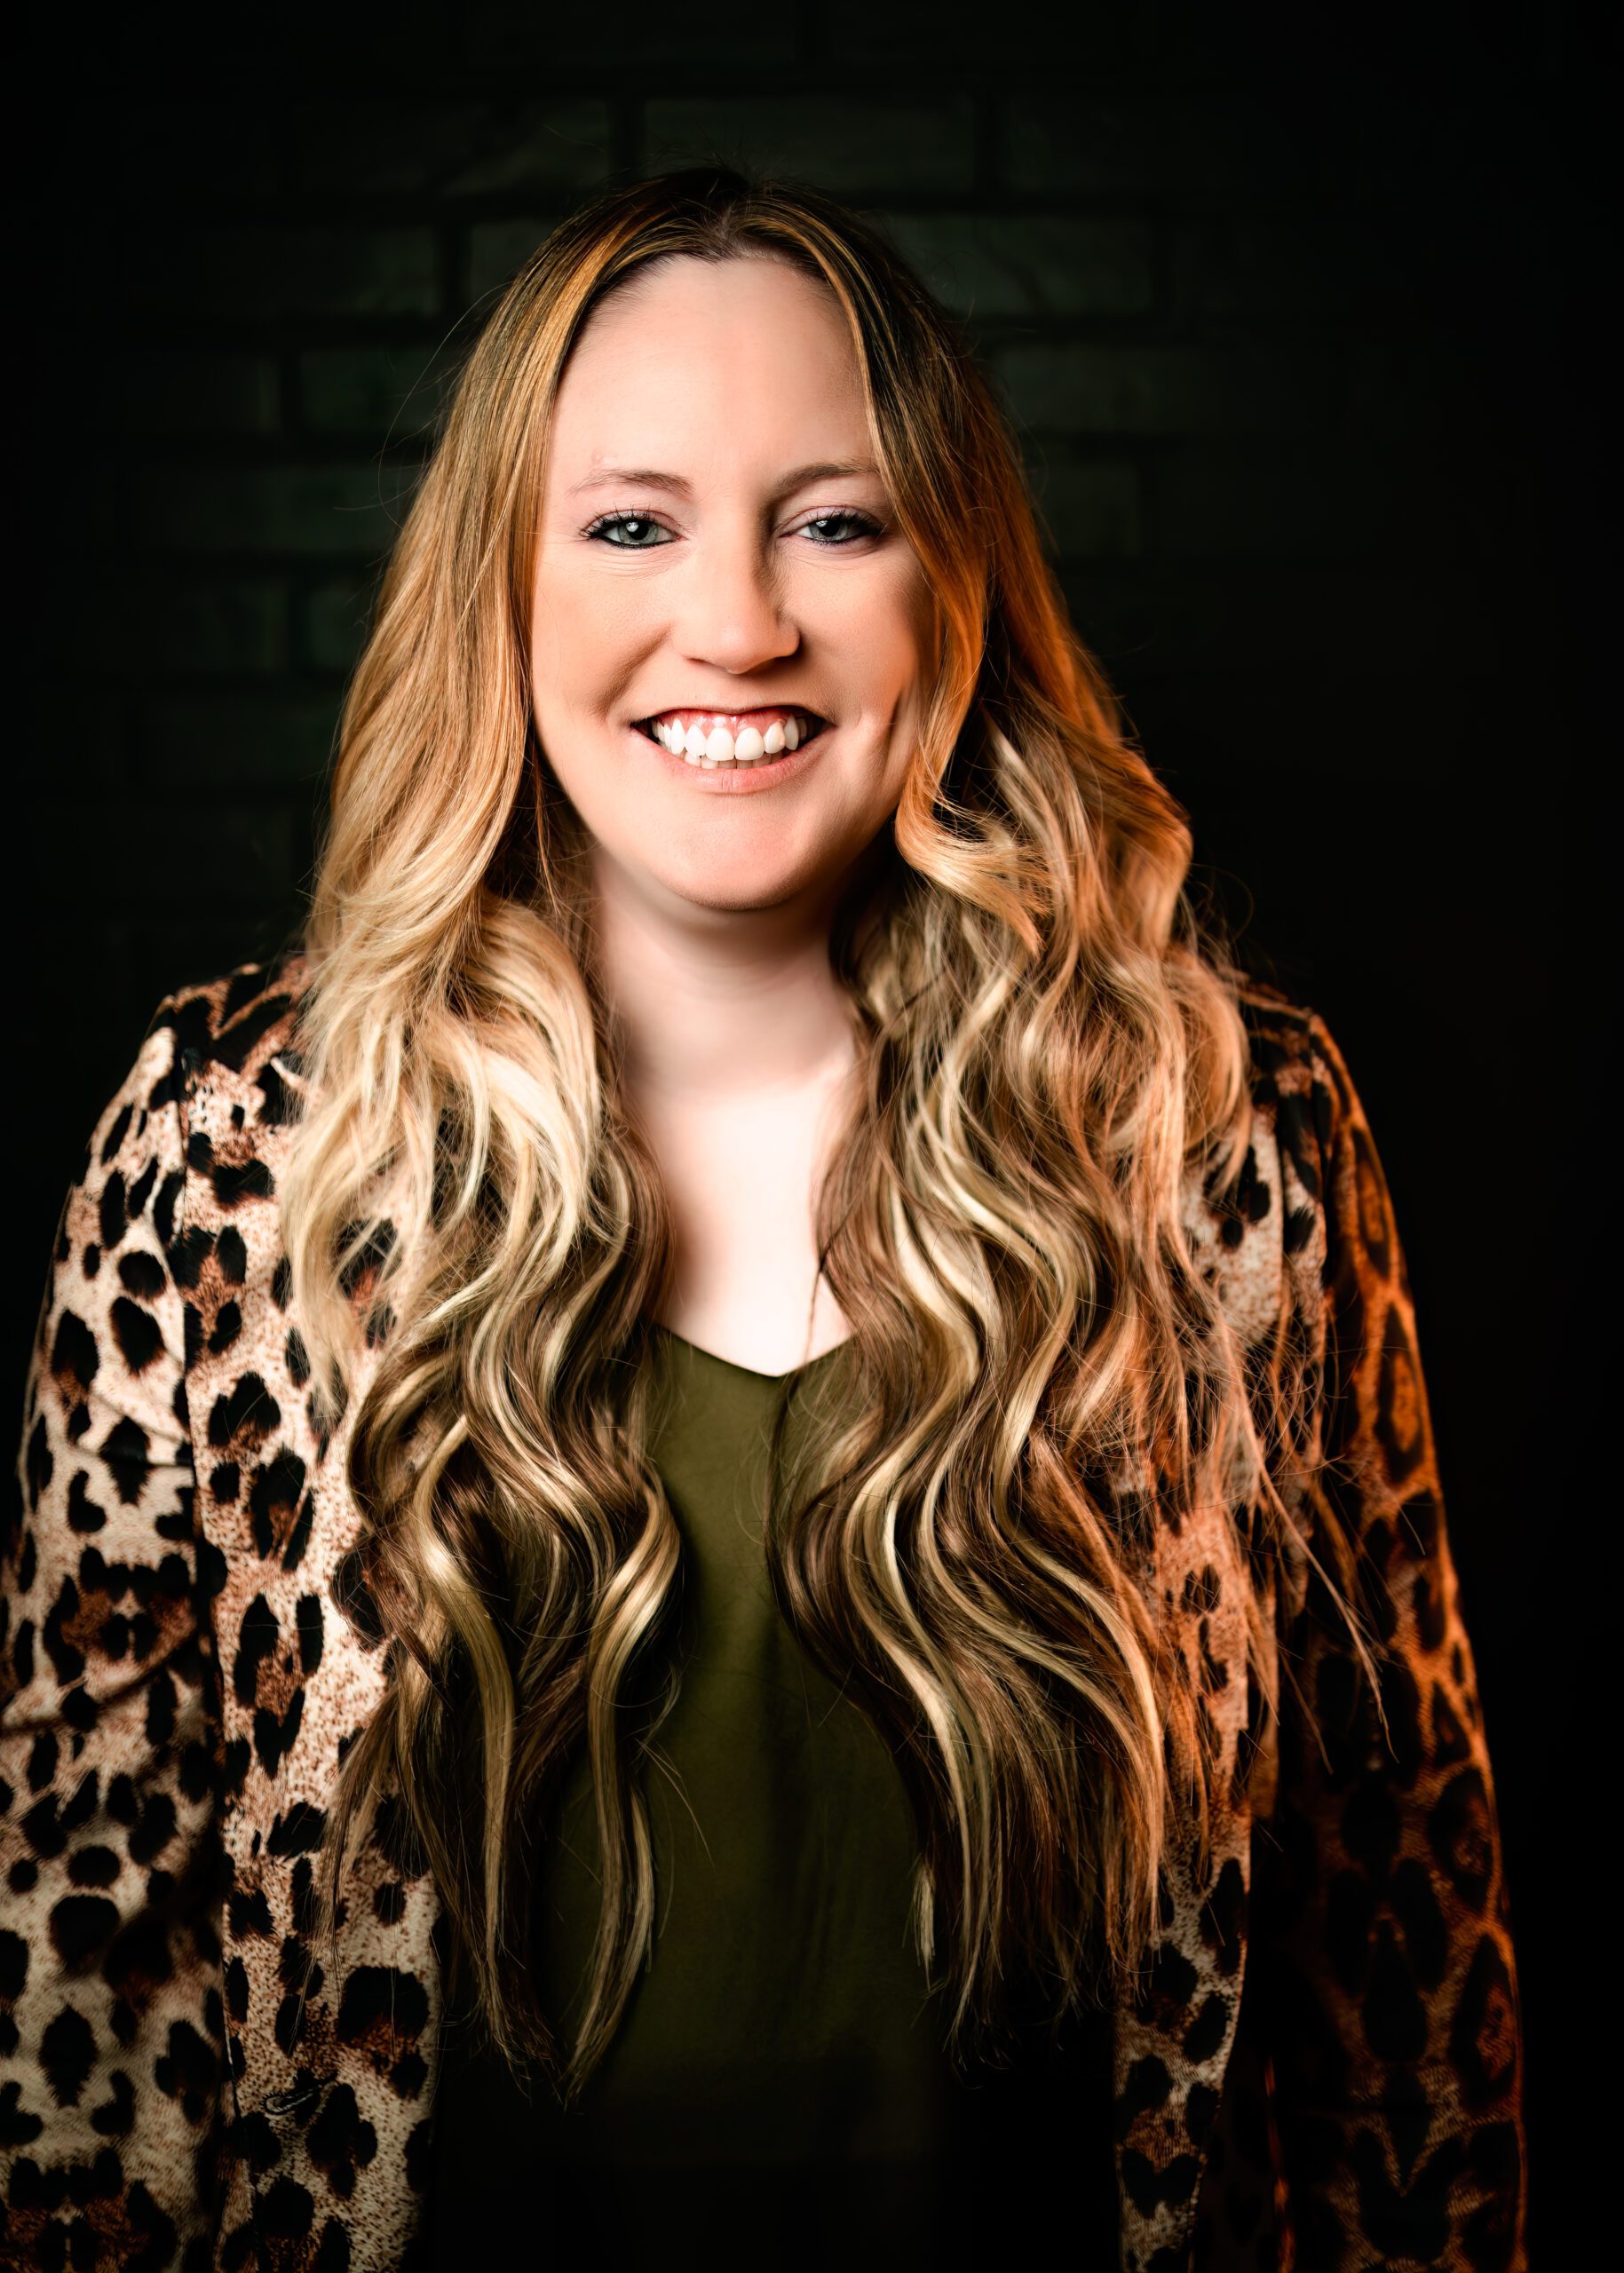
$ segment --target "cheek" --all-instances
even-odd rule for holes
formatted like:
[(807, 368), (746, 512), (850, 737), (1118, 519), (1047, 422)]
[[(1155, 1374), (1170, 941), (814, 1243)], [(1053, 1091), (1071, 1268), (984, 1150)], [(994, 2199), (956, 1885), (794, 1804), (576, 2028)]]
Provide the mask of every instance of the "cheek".
[(915, 677), (922, 677), (928, 668), (936, 645), (937, 606), (923, 569), (917, 559), (911, 556), (891, 582), (886, 621), (891, 649)]
[(853, 693), (860, 696), (865, 709), (889, 709), (923, 677), (931, 653), (933, 612), (927, 589), (916, 565), (899, 569), (887, 564), (885, 574), (871, 579), (855, 579), (831, 598), (818, 626), (819, 638)]
[(574, 704), (591, 701), (595, 693), (612, 687), (643, 644), (649, 611), (648, 596), (638, 591), (632, 581), (543, 572), (536, 580), (533, 606), (531, 649), (538, 703), (561, 700)]

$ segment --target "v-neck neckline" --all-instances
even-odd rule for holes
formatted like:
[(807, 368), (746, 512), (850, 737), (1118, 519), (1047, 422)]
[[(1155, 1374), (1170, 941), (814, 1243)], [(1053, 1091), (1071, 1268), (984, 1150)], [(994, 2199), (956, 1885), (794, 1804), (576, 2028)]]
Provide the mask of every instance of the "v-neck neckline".
[(768, 1374), (724, 1358), (695, 1343), (659, 1320), (654, 1321), (655, 1329), (670, 1342), (704, 1363), (766, 1388), (777, 1388), (809, 1374), (848, 1347), (852, 1336), (845, 1337), (808, 1361), (780, 1374)]

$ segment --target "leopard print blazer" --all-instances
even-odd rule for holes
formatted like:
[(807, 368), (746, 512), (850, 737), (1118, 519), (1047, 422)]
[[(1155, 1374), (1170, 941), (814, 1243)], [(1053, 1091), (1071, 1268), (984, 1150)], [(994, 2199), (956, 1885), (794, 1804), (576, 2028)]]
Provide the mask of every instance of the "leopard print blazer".
[[(313, 1864), (338, 1757), (381, 1696), (388, 1661), (359, 1571), (360, 1516), (345, 1488), (346, 1423), (327, 1437), (308, 1411), (307, 1366), (278, 1234), (277, 1190), (302, 1084), (295, 1025), (305, 966), (292, 955), (168, 996), (96, 1129), (60, 1219), (27, 1387), (19, 1485), (4, 1548), (0, 2150), (6, 2157), (0, 2254), (7, 2266), (338, 2272), (410, 2266), (421, 2245), (440, 2008), (434, 1886), (376, 1844), (357, 1856), (347, 1886), (342, 1965), (329, 1969), (310, 1939)], [(1228, 1521), (1162, 1528), (1143, 1577), (1182, 1651), (1222, 1772), (1208, 1851), (1184, 1841), (1166, 1871), (1154, 1964), (1113, 2012), (1121, 2269), (1521, 2268), (1525, 2263), (1519, 2015), (1489, 1761), (1446, 1532), (1405, 1266), (1376, 1152), (1343, 1060), (1319, 1018), (1260, 987), (1247, 998), (1257, 1112), (1244, 1179), (1224, 1203), (1192, 1187), (1189, 1227), (1256, 1368), (1306, 1368), (1324, 1491), (1358, 1540), (1382, 1641), (1384, 1734), (1335, 1615), (1299, 1559), (1270, 1590), (1269, 1625), (1291, 1670), (1276, 1720), (1247, 1673), (1244, 1606), (1251, 1567)]]

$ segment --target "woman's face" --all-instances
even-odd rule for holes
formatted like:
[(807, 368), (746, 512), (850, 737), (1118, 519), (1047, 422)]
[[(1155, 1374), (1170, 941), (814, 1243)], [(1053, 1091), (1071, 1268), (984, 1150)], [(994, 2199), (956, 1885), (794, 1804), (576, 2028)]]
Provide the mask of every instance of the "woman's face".
[(554, 774), (621, 883), (663, 903), (730, 911), (823, 903), (894, 810), (917, 736), (919, 704), (934, 650), (934, 614), (918, 559), (897, 527), (872, 455), (854, 348), (833, 294), (784, 262), (756, 257), (710, 263), (683, 256), (639, 275), (601, 304), (566, 364), (551, 425), (535, 576), (531, 661), (535, 725)]

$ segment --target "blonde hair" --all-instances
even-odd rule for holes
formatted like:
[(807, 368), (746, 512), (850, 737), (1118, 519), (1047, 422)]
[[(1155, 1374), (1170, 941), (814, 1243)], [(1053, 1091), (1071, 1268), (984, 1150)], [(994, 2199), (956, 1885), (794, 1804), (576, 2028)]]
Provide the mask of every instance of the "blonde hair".
[[(281, 1197), (296, 1311), (334, 1414), (367, 1370), (347, 1455), (391, 1675), (381, 1707), (346, 1753), (329, 1815), (321, 1887), (330, 1918), (346, 1847), (389, 1802), (432, 1871), (494, 2044), (579, 2087), (612, 2036), (651, 1943), (656, 1888), (640, 1769), (655, 1730), (627, 1722), (627, 1674), (661, 1624), (679, 1564), (678, 1529), (648, 1450), (646, 1341), (666, 1292), (672, 1235), (659, 1178), (619, 1099), (615, 1023), (589, 957), (581, 830), (535, 746), (527, 676), (531, 561), (550, 412), (571, 346), (606, 292), (670, 256), (786, 259), (833, 290), (856, 344), (878, 464), (939, 605), (942, 653), (893, 824), (854, 876), (830, 942), (860, 1058), (859, 1095), (816, 1203), (825, 1276), (852, 1329), (850, 1417), (769, 1515), (766, 1559), (781, 1612), (891, 1746), (920, 1828), (915, 1923), (924, 1964), (945, 1971), (953, 2047), (997, 2039), (1012, 1983), (1036, 1976), (1063, 2013), (1141, 1960), (1155, 1932), (1158, 1877), (1181, 1810), (1202, 1830), (1208, 1800), (1197, 1705), (1161, 1632), (1144, 1579), (1157, 1509), (1284, 1509), (1224, 1311), (1192, 1261), (1180, 1206), (1192, 1170), (1220, 1185), (1238, 1173), (1248, 1143), (1248, 1053), (1233, 970), (1190, 910), (1186, 820), (1127, 736), (1111, 694), (1066, 615), (1008, 425), (955, 329), (878, 233), (821, 194), (716, 169), (616, 187), (561, 226), (511, 281), (474, 347), (392, 557), (345, 711), (309, 923), (300, 1041), (308, 1095)], [(602, 1906), (583, 2017), (567, 2048), (538, 2004), (527, 1960), (535, 1833), (578, 1744), (590, 1754), (602, 1857)]]

